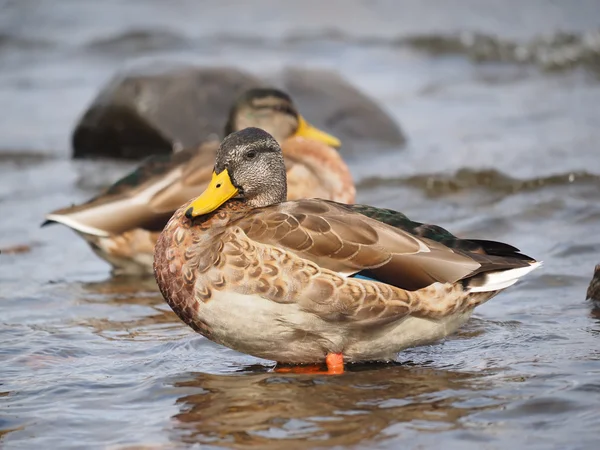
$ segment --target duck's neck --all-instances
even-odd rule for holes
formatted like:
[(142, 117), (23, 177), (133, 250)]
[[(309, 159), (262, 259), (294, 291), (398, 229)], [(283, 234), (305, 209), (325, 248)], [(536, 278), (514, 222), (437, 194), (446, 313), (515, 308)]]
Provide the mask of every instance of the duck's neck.
[(251, 198), (246, 199), (244, 203), (245, 208), (259, 208), (273, 205), (287, 201), (287, 184), (284, 179), (283, 183), (273, 183), (270, 189)]

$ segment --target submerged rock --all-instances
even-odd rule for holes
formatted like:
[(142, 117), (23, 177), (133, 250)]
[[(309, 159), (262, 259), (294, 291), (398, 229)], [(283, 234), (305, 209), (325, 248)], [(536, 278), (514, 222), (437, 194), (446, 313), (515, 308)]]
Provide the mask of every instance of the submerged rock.
[(593, 277), (587, 290), (587, 294), (586, 296), (587, 300), (590, 300), (595, 308), (600, 309), (600, 264), (596, 265)]
[(144, 68), (113, 78), (101, 91), (81, 118), (73, 133), (73, 158), (100, 157), (138, 159), (154, 154), (164, 154), (184, 148), (191, 148), (207, 141), (221, 138), (230, 107), (238, 96), (249, 88), (269, 85), (282, 88), (292, 96), (300, 111), (311, 123), (339, 137), (343, 143), (342, 152), (346, 157), (365, 150), (365, 142), (376, 147), (394, 148), (402, 144), (404, 139), (401, 129), (383, 109), (338, 74), (330, 71), (289, 68), (274, 76), (262, 79), (233, 68), (173, 67), (162, 69)]

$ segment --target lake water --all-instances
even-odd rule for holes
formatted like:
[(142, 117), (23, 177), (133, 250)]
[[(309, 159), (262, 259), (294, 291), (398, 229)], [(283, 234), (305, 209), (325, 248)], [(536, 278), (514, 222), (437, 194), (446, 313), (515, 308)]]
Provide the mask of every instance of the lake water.
[[(0, 447), (10, 449), (51, 448), (169, 449), (190, 448), (288, 449), (303, 448), (597, 449), (600, 426), (600, 315), (585, 303), (585, 290), (600, 256), (600, 2), (432, 0), (303, 2), (156, 0), (5, 0), (0, 2), (0, 169), (0, 248), (15, 250), (0, 254)], [(106, 80), (123, 67), (154, 59), (240, 67), (261, 75), (289, 65), (336, 69), (382, 105), (403, 127), (409, 143), (402, 149), (349, 161), (359, 189), (359, 201), (401, 210), (416, 220), (437, 223), (460, 235), (505, 241), (544, 261), (545, 266), (477, 310), (473, 319), (456, 335), (438, 344), (402, 352), (396, 364), (350, 366), (347, 374), (337, 377), (272, 374), (272, 364), (213, 344), (184, 326), (164, 303), (152, 280), (113, 278), (107, 265), (93, 256), (83, 241), (65, 227), (38, 228), (46, 211), (86, 199), (130, 168), (131, 164), (70, 161), (70, 135), (73, 125)]]

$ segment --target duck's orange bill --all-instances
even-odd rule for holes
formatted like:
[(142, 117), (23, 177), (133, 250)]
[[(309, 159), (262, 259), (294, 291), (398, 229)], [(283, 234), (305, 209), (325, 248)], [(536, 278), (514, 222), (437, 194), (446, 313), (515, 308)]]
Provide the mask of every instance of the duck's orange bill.
[(311, 125), (301, 116), (299, 116), (298, 123), (298, 127), (294, 135), (322, 142), (332, 147), (337, 148), (341, 147), (341, 141), (337, 138)]
[(238, 194), (238, 190), (233, 184), (226, 168), (221, 173), (217, 174), (213, 172), (211, 181), (205, 191), (191, 203), (185, 214), (187, 218), (191, 219), (214, 211), (231, 198)]

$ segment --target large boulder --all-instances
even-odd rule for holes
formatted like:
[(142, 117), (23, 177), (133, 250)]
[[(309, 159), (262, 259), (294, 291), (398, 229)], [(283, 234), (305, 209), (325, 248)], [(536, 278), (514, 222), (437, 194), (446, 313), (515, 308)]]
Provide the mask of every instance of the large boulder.
[(168, 153), (183, 148), (195, 147), (204, 141), (223, 138), (223, 129), (231, 105), (242, 92), (252, 87), (272, 85), (282, 88), (290, 94), (301, 112), (309, 122), (339, 137), (343, 143), (342, 152), (346, 157), (365, 151), (366, 146), (392, 148), (400, 145), (405, 141), (400, 128), (377, 104), (350, 84), (335, 72), (294, 68), (287, 69), (273, 76), (260, 78), (236, 69), (223, 67), (217, 68), (173, 66), (158, 70), (147, 67), (116, 76), (101, 91), (81, 118), (73, 133), (73, 156), (77, 158), (100, 157), (138, 159), (154, 154)]

